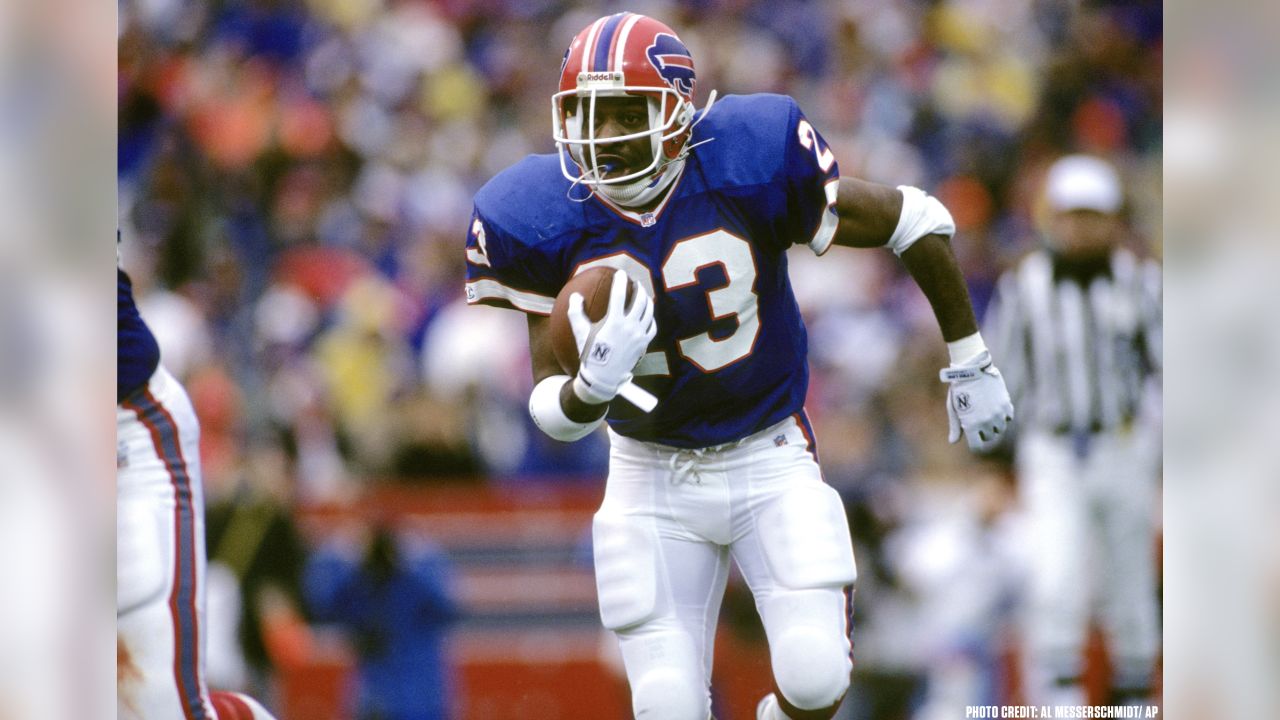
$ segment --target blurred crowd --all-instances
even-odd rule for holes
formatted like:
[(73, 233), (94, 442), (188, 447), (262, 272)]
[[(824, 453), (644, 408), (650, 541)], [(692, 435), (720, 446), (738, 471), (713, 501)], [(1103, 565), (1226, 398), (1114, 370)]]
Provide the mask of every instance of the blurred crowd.
[[(1158, 257), (1161, 247), (1162, 3), (1041, 0), (711, 0), (612, 2), (470, 0), (136, 0), (119, 6), (119, 177), (124, 264), (138, 284), (142, 312), (159, 337), (166, 366), (187, 385), (203, 427), (202, 457), (212, 516), (228, 497), (271, 497), (281, 508), (347, 499), (385, 478), (410, 483), (600, 482), (608, 451), (600, 435), (567, 447), (534, 430), (524, 410), (531, 385), (523, 318), (514, 312), (464, 306), (462, 253), (473, 193), (492, 175), (527, 154), (553, 151), (548, 110), (564, 49), (575, 32), (600, 15), (624, 9), (653, 15), (677, 29), (698, 63), (698, 95), (779, 91), (793, 96), (830, 143), (845, 175), (928, 188), (951, 209), (959, 226), (955, 244), (980, 315), (999, 273), (1040, 241), (1038, 188), (1046, 165), (1066, 152), (1089, 152), (1113, 161), (1125, 177), (1133, 248)], [(929, 616), (945, 629), (912, 623), (935, 588), (962, 576), (1002, 589), (1001, 564), (973, 567), (998, 554), (1011, 494), (1000, 462), (979, 464), (945, 442), (944, 392), (935, 375), (947, 359), (930, 308), (890, 252), (840, 251), (815, 259), (802, 247), (792, 257), (793, 282), (809, 327), (813, 375), (809, 402), (827, 478), (847, 499), (860, 552), (860, 655), (887, 677), (915, 672), (926, 657), (968, 652), (979, 639), (949, 633), (999, 615), (1005, 593), (959, 592)]]

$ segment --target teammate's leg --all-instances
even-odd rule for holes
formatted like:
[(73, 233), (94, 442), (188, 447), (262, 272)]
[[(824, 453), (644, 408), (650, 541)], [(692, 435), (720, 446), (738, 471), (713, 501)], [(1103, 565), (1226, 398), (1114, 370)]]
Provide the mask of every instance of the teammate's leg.
[(252, 698), (235, 693), (209, 693), (204, 676), (205, 578), (204, 507), (199, 462), (199, 425), (183, 388), (161, 367), (144, 390), (117, 407), (117, 437), (121, 450), (117, 478), (117, 716), (128, 720), (273, 720), (271, 714)]
[(1029, 583), (1024, 629), (1027, 652), (1026, 683), (1029, 702), (1054, 705), (1078, 705), (1084, 703), (1082, 681), (1084, 648), (1092, 586), (1089, 570), (1089, 549), (1092, 541), (1089, 533), (1084, 468), (1073, 453), (1070, 438), (1028, 433), (1019, 447), (1018, 464), (1019, 493), (1027, 515)]
[(123, 450), (117, 475), (117, 550), (118, 714), (121, 718), (210, 720), (214, 718), (202, 672), (204, 646), (201, 628), (203, 622), (204, 530), (198, 454), (198, 424), (184, 391), (165, 371), (159, 369), (149, 386), (117, 409), (117, 431)]

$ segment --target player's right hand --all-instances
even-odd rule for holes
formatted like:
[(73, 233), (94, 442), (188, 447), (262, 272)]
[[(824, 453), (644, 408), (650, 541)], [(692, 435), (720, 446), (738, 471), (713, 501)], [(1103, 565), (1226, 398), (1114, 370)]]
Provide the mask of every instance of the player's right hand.
[(607, 311), (603, 319), (594, 326), (585, 313), (583, 296), (575, 292), (569, 299), (568, 318), (580, 351), (580, 367), (574, 382), (574, 392), (585, 402), (596, 404), (608, 402), (618, 395), (623, 386), (631, 380), (632, 372), (656, 334), (653, 300), (639, 287), (629, 307), (625, 306), (629, 280), (624, 271), (618, 270), (613, 278)]

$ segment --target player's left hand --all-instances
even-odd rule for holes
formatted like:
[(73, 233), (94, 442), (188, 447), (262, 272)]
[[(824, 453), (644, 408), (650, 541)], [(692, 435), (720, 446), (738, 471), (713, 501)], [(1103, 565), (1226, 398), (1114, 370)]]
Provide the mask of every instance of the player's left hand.
[(949, 442), (955, 444), (964, 433), (971, 451), (986, 452), (996, 448), (1007, 434), (1014, 415), (1014, 410), (1004, 379), (994, 365), (990, 353), (985, 351), (970, 363), (961, 366), (953, 365), (940, 371), (940, 379), (949, 385), (947, 404), (949, 423)]

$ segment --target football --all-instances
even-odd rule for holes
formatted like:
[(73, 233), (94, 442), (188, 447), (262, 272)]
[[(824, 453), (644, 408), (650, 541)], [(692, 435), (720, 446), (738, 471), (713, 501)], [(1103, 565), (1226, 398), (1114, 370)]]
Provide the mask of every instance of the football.
[[(553, 352), (562, 369), (569, 375), (575, 375), (580, 365), (580, 359), (577, 345), (568, 316), (568, 305), (571, 294), (577, 292), (583, 296), (585, 314), (594, 323), (602, 320), (607, 311), (613, 279), (617, 269), (609, 267), (596, 266), (580, 272), (569, 280), (557, 295), (550, 317), (550, 334)], [(632, 279), (628, 284), (626, 299), (627, 307), (634, 300), (638, 284)]]

